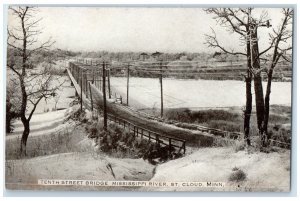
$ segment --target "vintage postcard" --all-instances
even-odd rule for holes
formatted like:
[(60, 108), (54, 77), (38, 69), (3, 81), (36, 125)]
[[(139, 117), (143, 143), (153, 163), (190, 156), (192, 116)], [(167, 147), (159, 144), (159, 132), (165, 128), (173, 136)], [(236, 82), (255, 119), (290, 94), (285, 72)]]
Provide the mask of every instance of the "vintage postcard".
[(215, 191), (254, 192), (290, 192), (291, 174), (292, 115), (293, 39), (294, 7), (288, 5), (277, 8), (248, 6), (235, 7), (167, 6), (70, 6), (51, 6), (11, 5), (7, 7), (6, 68), (6, 123), (5, 150), (5, 185), (7, 190), (34, 190), (119, 191), (190, 191), (211, 192)]

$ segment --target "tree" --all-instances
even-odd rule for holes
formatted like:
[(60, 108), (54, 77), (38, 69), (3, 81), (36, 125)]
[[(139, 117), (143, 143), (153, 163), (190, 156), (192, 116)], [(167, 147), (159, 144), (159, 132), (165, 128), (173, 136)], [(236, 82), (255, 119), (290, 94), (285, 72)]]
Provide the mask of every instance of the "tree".
[(30, 133), (30, 121), (35, 111), (37, 106), (43, 98), (46, 99), (53, 97), (55, 95), (55, 91), (61, 86), (59, 85), (53, 86), (52, 79), (53, 81), (53, 75), (45, 68), (39, 67), (37, 62), (33, 59), (35, 55), (39, 54), (39, 52), (48, 50), (54, 42), (52, 42), (50, 37), (46, 42), (39, 43), (38, 37), (42, 32), (38, 25), (42, 18), (37, 19), (36, 16), (38, 9), (33, 7), (10, 7), (9, 11), (14, 20), (13, 26), (8, 26), (8, 37), (7, 41), (8, 47), (8, 52), (12, 52), (8, 58), (7, 67), (12, 71), (11, 75), (15, 77), (18, 82), (18, 85), (21, 92), (21, 105), (19, 110), (19, 114), (24, 128), (21, 140), (20, 149), (21, 155), (26, 155), (26, 146), (28, 137)]
[(273, 52), (270, 58), (272, 58), (270, 62), (269, 67), (270, 68), (266, 69), (268, 79), (267, 80), (267, 85), (265, 99), (264, 117), (263, 133), (264, 131), (263, 145), (266, 146), (271, 136), (268, 132), (269, 113), (270, 101), (271, 87), (274, 69), (281, 58), (290, 63), (292, 62), (287, 56), (288, 52), (292, 51), (291, 38), (292, 40), (292, 28), (293, 10), (289, 8), (286, 9), (282, 9), (282, 12), (284, 16), (281, 23), (278, 27), (277, 30), (273, 29), (273, 33), (271, 35), (270, 33), (270, 38), (273, 42), (274, 41), (271, 47), (269, 48), (273, 50)]
[(251, 56), (250, 50), (251, 50), (250, 46), (249, 35), (250, 34), (249, 29), (249, 14), (247, 14), (245, 10), (241, 9), (221, 8), (211, 8), (206, 10), (207, 13), (215, 15), (215, 18), (220, 25), (225, 27), (231, 33), (235, 33), (240, 36), (241, 44), (244, 45), (246, 44), (246, 48), (245, 52), (237, 52), (233, 50), (229, 50), (225, 48), (221, 43), (220, 45), (215, 32), (212, 28), (213, 35), (206, 35), (206, 42), (209, 47), (216, 48), (227, 54), (237, 56), (241, 55), (247, 57), (247, 73), (248, 74), (244, 75), (246, 84), (246, 107), (244, 111), (244, 138), (247, 145), (250, 145), (250, 135), (249, 137), (250, 129), (250, 122), (252, 110), (252, 92), (251, 87), (252, 79), (252, 75), (250, 72), (251, 59), (250, 54)]
[[(256, 106), (257, 123), (259, 134), (261, 138), (261, 143), (262, 147), (267, 146), (267, 143), (270, 138), (267, 131), (269, 115), (269, 105), (273, 72), (274, 69), (277, 64), (280, 57), (285, 57), (286, 52), (292, 49), (291, 46), (284, 48), (279, 47), (281, 43), (286, 43), (292, 36), (291, 31), (288, 27), (292, 18), (293, 11), (290, 9), (282, 9), (284, 16), (281, 24), (276, 31), (273, 27), (273, 34), (269, 33), (270, 44), (267, 48), (260, 52), (258, 46), (259, 41), (257, 33), (259, 27), (271, 27), (269, 19), (268, 20), (266, 12), (262, 12), (258, 18), (254, 18), (252, 15), (252, 8), (243, 9), (219, 8), (213, 8), (211, 9), (206, 9), (207, 13), (215, 15), (217, 20), (221, 26), (226, 26), (231, 33), (236, 33), (240, 36), (242, 44), (246, 44), (246, 48), (245, 53), (230, 51), (219, 44), (215, 33), (213, 30), (213, 35), (206, 35), (207, 44), (211, 47), (217, 48), (226, 53), (234, 55), (243, 55), (247, 56), (247, 75), (245, 76), (246, 86), (246, 108), (244, 112), (244, 127), (245, 139), (248, 145), (250, 145), (249, 134), (250, 116), (251, 114), (252, 102), (251, 83), (253, 78), (254, 82), (254, 86)], [(268, 77), (268, 81), (265, 98), (264, 99), (261, 75), (261, 71), (267, 71)], [(261, 68), (260, 61), (268, 62), (270, 57), (262, 58), (265, 54), (273, 49), (273, 54), (269, 69), (267, 68)]]

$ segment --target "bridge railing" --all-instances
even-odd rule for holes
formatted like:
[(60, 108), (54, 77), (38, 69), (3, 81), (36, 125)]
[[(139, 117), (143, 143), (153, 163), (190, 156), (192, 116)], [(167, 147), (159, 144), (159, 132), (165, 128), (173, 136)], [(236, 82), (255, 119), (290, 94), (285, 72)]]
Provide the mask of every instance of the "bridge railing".
[(171, 153), (173, 149), (178, 150), (178, 154), (182, 152), (184, 155), (186, 152), (186, 141), (178, 138), (171, 137), (165, 136), (157, 132), (155, 132), (137, 125), (129, 121), (111, 114), (108, 114), (108, 120), (117, 124), (121, 126), (125, 129), (126, 129), (136, 137), (140, 137), (155, 142), (158, 146), (164, 145), (169, 147), (169, 152)]

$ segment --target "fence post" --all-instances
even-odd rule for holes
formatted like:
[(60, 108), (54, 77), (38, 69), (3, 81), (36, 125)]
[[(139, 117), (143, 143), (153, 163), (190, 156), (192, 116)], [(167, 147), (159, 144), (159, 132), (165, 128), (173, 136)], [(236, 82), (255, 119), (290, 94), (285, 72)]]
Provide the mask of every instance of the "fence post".
[(184, 153), (183, 154), (187, 153), (186, 152), (186, 141), (183, 142), (183, 147)]

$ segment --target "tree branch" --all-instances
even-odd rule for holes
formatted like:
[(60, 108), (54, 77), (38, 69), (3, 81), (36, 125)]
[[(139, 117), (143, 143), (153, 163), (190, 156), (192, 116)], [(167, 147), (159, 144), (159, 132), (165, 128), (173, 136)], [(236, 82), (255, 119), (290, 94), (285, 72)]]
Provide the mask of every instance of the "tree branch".
[(225, 53), (233, 55), (240, 55), (247, 56), (246, 53), (238, 52), (228, 51), (227, 49), (220, 45), (216, 37), (216, 34), (213, 29), (211, 29), (213, 33), (213, 35), (207, 35), (207, 34), (205, 35), (206, 39), (205, 45), (206, 44), (208, 44), (208, 47), (218, 48), (224, 52)]

